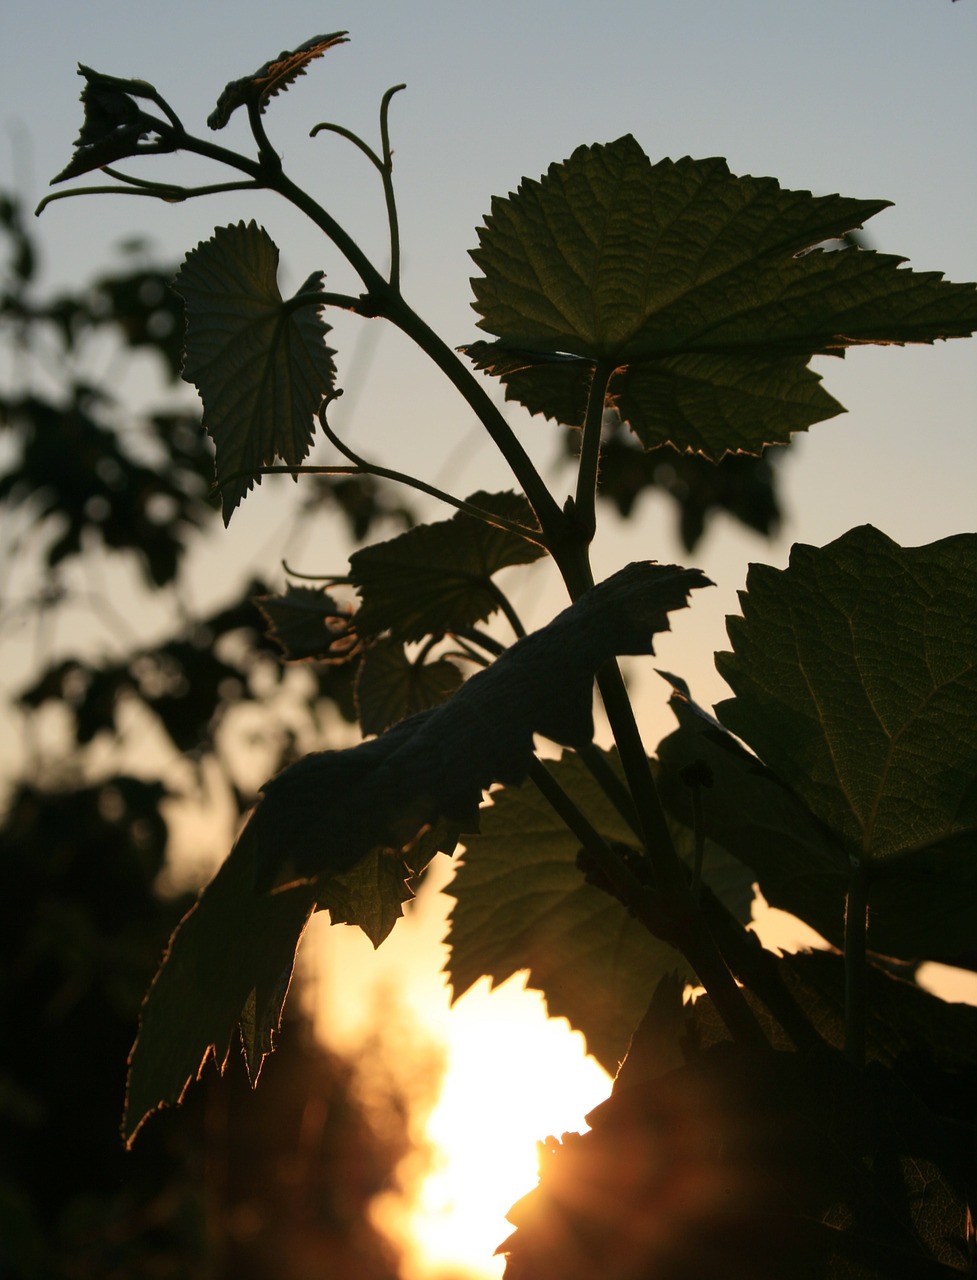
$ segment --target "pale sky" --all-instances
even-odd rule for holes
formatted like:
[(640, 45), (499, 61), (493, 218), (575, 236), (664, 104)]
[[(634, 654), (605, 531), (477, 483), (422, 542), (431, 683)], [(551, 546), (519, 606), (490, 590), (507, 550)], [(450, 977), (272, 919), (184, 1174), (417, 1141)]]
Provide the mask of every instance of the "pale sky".
[[(68, 158), (82, 118), (75, 63), (152, 81), (199, 132), (223, 85), (315, 34), (348, 28), (352, 42), (332, 50), (270, 107), (265, 121), (290, 170), (382, 260), (385, 252), (382, 202), (375, 175), (360, 155), (333, 135), (306, 136), (320, 120), (340, 121), (375, 142), (377, 104), (386, 87), (406, 81), (391, 114), (404, 250), (405, 295), (455, 345), (476, 337), (468, 278), (475, 272), (467, 255), (489, 201), (585, 144), (633, 132), (651, 157), (723, 155), (735, 172), (774, 176), (786, 186), (895, 201), (868, 229), (872, 245), (958, 280), (977, 279), (975, 126), (977, 122), (977, 3), (973, 0), (824, 0), (816, 6), (772, 0), (644, 0), (640, 3), (498, 0), (490, 6), (449, 0), (368, 0), (353, 6), (297, 0), (267, 5), (42, 0), (5, 9), (0, 38), (0, 183), (22, 189), (31, 205)], [(782, 564), (793, 540), (823, 544), (857, 523), (872, 522), (903, 544), (920, 543), (974, 526), (977, 509), (977, 347), (957, 341), (911, 350), (868, 350), (824, 362), (827, 388), (850, 412), (802, 436), (782, 470), (788, 522), (774, 545), (719, 519), (692, 559), (719, 584), (676, 623), (681, 634), (664, 642), (663, 664), (686, 671), (704, 701), (724, 694), (710, 664), (750, 559)], [(393, 335), (363, 337), (361, 323), (339, 321), (335, 334), (344, 400), (335, 423), (365, 454), (464, 493), (509, 480), (465, 408)], [(255, 216), (281, 245), (285, 292), (324, 266), (334, 288), (355, 287), (346, 264), (280, 200), (250, 196), (201, 199), (178, 207), (129, 198), (95, 197), (55, 204), (39, 220), (47, 281), (76, 283), (112, 261), (113, 244), (144, 234), (174, 263), (217, 225)], [(295, 491), (266, 485), (247, 500), (228, 532), (197, 564), (197, 595), (205, 600), (228, 586), (228, 564), (246, 564), (263, 547), (273, 566), (280, 552), (267, 538)], [(673, 539), (671, 508), (655, 497), (626, 525), (608, 516), (594, 556), (602, 572), (638, 556), (689, 562)], [(539, 625), (564, 597), (543, 568), (513, 592), (530, 625)], [(544, 467), (558, 455), (555, 430), (512, 411), (521, 436)], [(339, 545), (300, 566), (310, 571), (342, 565)], [(244, 147), (243, 120), (236, 119), (219, 140)], [(663, 697), (655, 688), (653, 718), (668, 729)]]

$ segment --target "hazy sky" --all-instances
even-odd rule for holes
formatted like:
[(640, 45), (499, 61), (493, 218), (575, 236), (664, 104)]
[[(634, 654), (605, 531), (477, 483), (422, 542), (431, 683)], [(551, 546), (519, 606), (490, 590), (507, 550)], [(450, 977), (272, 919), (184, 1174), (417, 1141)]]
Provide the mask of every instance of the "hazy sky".
[[(0, 141), (0, 183), (17, 186), (32, 203), (67, 160), (82, 117), (75, 63), (152, 81), (199, 131), (224, 84), (314, 34), (348, 28), (352, 42), (331, 51), (269, 109), (265, 122), (289, 169), (346, 222), (381, 261), (385, 253), (382, 202), (374, 173), (359, 154), (334, 136), (306, 137), (319, 120), (342, 121), (375, 141), (378, 99), (390, 84), (408, 83), (391, 111), (408, 299), (456, 345), (475, 337), (467, 252), (490, 200), (584, 144), (633, 132), (651, 157), (724, 155), (734, 172), (776, 176), (786, 186), (895, 201), (868, 230), (873, 245), (958, 280), (977, 279), (975, 126), (977, 122), (977, 4), (972, 0), (823, 0), (817, 6), (773, 0), (644, 0), (640, 3), (533, 0), (324, 3), (296, 0), (268, 5), (40, 0), (6, 8), (0, 29), (3, 137)], [(975, 525), (977, 350), (967, 342), (910, 350), (869, 350), (826, 361), (827, 387), (851, 411), (803, 436), (783, 470), (789, 521), (775, 546), (720, 520), (693, 558), (720, 586), (699, 598), (661, 657), (694, 677), (702, 698), (722, 696), (708, 656), (724, 643), (723, 615), (732, 609), (750, 558), (782, 563), (792, 540), (822, 543), (867, 520), (904, 543), (919, 543)], [(336, 331), (341, 382), (348, 391), (335, 423), (363, 452), (463, 492), (508, 482), (465, 408), (392, 336), (356, 333), (341, 322)], [(115, 242), (143, 233), (174, 263), (217, 225), (255, 215), (282, 247), (284, 290), (295, 288), (315, 267), (326, 267), (333, 288), (354, 287), (350, 271), (295, 214), (270, 198), (211, 198), (173, 207), (137, 199), (92, 197), (53, 205), (39, 221), (48, 280), (77, 282), (111, 261)], [(210, 596), (228, 583), (227, 564), (246, 563), (295, 492), (266, 485), (247, 501), (226, 536), (198, 565), (198, 594)], [(639, 523), (608, 520), (594, 556), (603, 571), (635, 557), (681, 558), (665, 502), (645, 502)], [(515, 594), (533, 626), (563, 597), (540, 578)], [(526, 420), (518, 431), (543, 465), (557, 457), (557, 439), (546, 423)], [(221, 141), (245, 146), (244, 121), (236, 119)], [(304, 569), (336, 568), (343, 556), (338, 546), (329, 564), (305, 556)]]
[[(375, 141), (377, 102), (387, 86), (407, 82), (391, 111), (408, 299), (456, 345), (475, 337), (467, 252), (490, 200), (584, 144), (633, 132), (651, 157), (724, 155), (734, 172), (776, 176), (784, 185), (895, 201), (868, 229), (872, 245), (959, 280), (977, 279), (975, 126), (977, 122), (977, 3), (973, 0), (823, 0), (817, 6), (773, 0), (644, 0), (640, 3), (531, 0), (324, 3), (290, 0), (275, 5), (40, 0), (6, 8), (0, 29), (3, 137), (0, 141), (0, 183), (17, 186), (32, 203), (67, 160), (82, 117), (75, 63), (152, 81), (199, 132), (224, 83), (314, 34), (348, 28), (352, 42), (331, 51), (270, 107), (265, 119), (288, 168), (384, 259), (383, 207), (375, 175), (360, 155), (334, 136), (306, 137), (319, 120), (341, 121)], [(823, 359), (827, 388), (851, 411), (802, 437), (782, 471), (790, 520), (775, 546), (720, 520), (693, 559), (720, 585), (683, 618), (668, 665), (693, 671), (703, 698), (722, 696), (708, 654), (724, 644), (723, 615), (732, 608), (750, 558), (782, 563), (792, 540), (822, 543), (867, 520), (904, 543), (919, 543), (975, 525), (977, 348), (959, 341), (931, 348), (857, 351), (843, 361)], [(341, 322), (336, 331), (340, 380), (348, 392), (335, 423), (364, 453), (464, 492), (508, 481), (463, 405), (418, 363), (397, 336), (362, 335)], [(174, 262), (218, 225), (254, 215), (282, 246), (284, 290), (295, 288), (315, 267), (326, 267), (332, 288), (355, 287), (338, 256), (279, 201), (250, 197), (209, 198), (174, 207), (132, 198), (94, 197), (53, 205), (39, 221), (48, 279), (75, 282), (111, 261), (114, 243), (144, 233)], [(266, 486), (248, 499), (225, 538), (197, 568), (205, 596), (227, 584), (227, 563), (245, 563), (295, 490)], [(681, 558), (664, 500), (645, 502), (639, 523), (608, 520), (594, 556), (603, 571), (635, 557)], [(538, 579), (515, 594), (534, 626), (563, 598)], [(556, 458), (558, 441), (548, 424), (525, 419), (519, 433), (543, 465)], [(220, 141), (245, 146), (244, 121), (236, 119)], [(339, 548), (328, 565), (305, 558), (302, 568), (336, 568)]]

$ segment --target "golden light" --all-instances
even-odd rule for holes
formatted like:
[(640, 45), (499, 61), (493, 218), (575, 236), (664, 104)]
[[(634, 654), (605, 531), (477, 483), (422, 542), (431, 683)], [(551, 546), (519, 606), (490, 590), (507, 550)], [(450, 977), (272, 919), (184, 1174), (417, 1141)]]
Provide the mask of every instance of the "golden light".
[(571, 1032), (564, 1019), (547, 1019), (541, 998), (516, 977), (490, 993), (484, 980), (459, 1000), (451, 1012), (447, 1068), (440, 1097), (427, 1123), (426, 1134), (434, 1149), (434, 1166), (418, 1190), (407, 1220), (410, 1257), (407, 1272), (409, 1280), (428, 1280), (440, 1276), (498, 1277), (503, 1273), (504, 1260), (493, 1256), (496, 1247), (513, 1230), (505, 1219), (506, 1210), (537, 1181), (536, 1142), (550, 1134), (585, 1129), (584, 1115), (610, 1091), (610, 1078), (584, 1051), (583, 1037)]
[[(423, 892), (388, 940), (375, 952), (358, 929), (330, 928), (326, 920), (315, 921), (308, 938), (314, 1011), (319, 1035), (334, 1048), (356, 1055), (377, 1015), (376, 990), (386, 990), (445, 1056), (439, 1096), (418, 1137), (429, 1146), (430, 1161), (415, 1182), (407, 1176), (404, 1195), (390, 1194), (377, 1199), (373, 1220), (404, 1249), (404, 1280), (484, 1280), (501, 1276), (504, 1263), (493, 1251), (512, 1231), (504, 1216), (510, 1206), (537, 1183), (536, 1142), (552, 1134), (585, 1129), (584, 1115), (610, 1094), (611, 1078), (585, 1051), (583, 1036), (571, 1031), (565, 1019), (547, 1019), (543, 999), (518, 975), (491, 991), (484, 979), (453, 1004), (442, 970), (447, 952), (440, 940), (450, 900), (442, 892)], [(446, 859), (429, 891), (450, 879), (451, 865)]]

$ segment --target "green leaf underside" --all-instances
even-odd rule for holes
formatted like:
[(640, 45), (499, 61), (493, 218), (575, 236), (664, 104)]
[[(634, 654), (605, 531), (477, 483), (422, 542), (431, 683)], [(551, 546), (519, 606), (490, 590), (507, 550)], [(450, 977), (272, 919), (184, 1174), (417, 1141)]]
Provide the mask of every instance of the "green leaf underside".
[(163, 1105), (176, 1105), (212, 1055), (221, 1067), (226, 1063), (236, 1028), (243, 1017), (249, 1070), (253, 1081), (279, 1022), (297, 944), (315, 903), (315, 890), (307, 885), (275, 895), (257, 895), (254, 890), (254, 831), (249, 823), (219, 871), (175, 931), (161, 967), (143, 1005), (138, 1035), (131, 1055), (123, 1128), (126, 1143), (131, 1143), (143, 1120)]
[(387, 936), (403, 913), (403, 905), (414, 897), (409, 883), (411, 870), (400, 853), (387, 849), (378, 849), (370, 852), (349, 870), (322, 883), (318, 890), (318, 906), (329, 911), (331, 923), (357, 925), (377, 948)]
[[(369, 636), (388, 630), (405, 643), (457, 628), (472, 626), (490, 617), (499, 607), (499, 599), (491, 580), (493, 574), (506, 567), (531, 563), (545, 554), (540, 546), (508, 531), (461, 512), (450, 519), (418, 526), (395, 538), (360, 549), (350, 557), (350, 577), (363, 602), (356, 619), (360, 635)], [(538, 525), (525, 497), (511, 492), (495, 494), (477, 492), (465, 500), (471, 505), (534, 530)]]
[[(450, 915), (448, 971), (455, 999), (485, 974), (497, 985), (522, 969), (529, 970), (529, 984), (543, 991), (550, 1016), (563, 1016), (586, 1037), (587, 1049), (613, 1075), (661, 975), (670, 971), (693, 980), (683, 956), (651, 934), (613, 898), (585, 881), (575, 862), (580, 845), (535, 786), (529, 785), (495, 791), (481, 813), (480, 834), (464, 837), (466, 852), (449, 889), (457, 901)], [(558, 761), (547, 761), (545, 765), (607, 842), (634, 845), (634, 835), (576, 755), (566, 754)], [(753, 876), (714, 847), (707, 853), (706, 868), (717, 872), (712, 884), (743, 922), (749, 921)], [(679, 827), (675, 832), (679, 849), (691, 861), (691, 832)]]
[(283, 51), (274, 59), (264, 64), (257, 72), (229, 83), (222, 92), (207, 122), (211, 129), (218, 130), (225, 127), (234, 111), (241, 105), (253, 105), (262, 113), (270, 98), (287, 89), (294, 80), (304, 74), (309, 63), (334, 46), (346, 42), (347, 32), (343, 31), (314, 37), (292, 50)]
[[(604, 145), (580, 148), (537, 181), (525, 180), (515, 194), (495, 200), (472, 256), (484, 276), (472, 280), (480, 326), (500, 339), (493, 358), (483, 346), (481, 363), (502, 363), (512, 348), (526, 366), (543, 360), (546, 370), (503, 371), (515, 399), (526, 393), (528, 406), (578, 426), (581, 414), (554, 370), (552, 355), (562, 353), (621, 366), (611, 393), (628, 406), (627, 418), (642, 442), (700, 450), (715, 458), (735, 448), (755, 451), (840, 410), (804, 366), (811, 357), (862, 343), (907, 343), (968, 334), (977, 326), (977, 293), (973, 286), (946, 283), (938, 273), (914, 273), (902, 267), (903, 259), (862, 250), (806, 251), (837, 238), (886, 207), (887, 203), (783, 190), (775, 180), (733, 176), (722, 159), (650, 162), (632, 136)], [(710, 413), (735, 422), (744, 416), (744, 401), (754, 400), (759, 419), (751, 431), (742, 423), (729, 444), (708, 443)], [(647, 422), (647, 405), (673, 377), (679, 385), (663, 398), (684, 408)], [(744, 369), (733, 375), (728, 361), (743, 362)], [(647, 364), (650, 380), (637, 378)]]
[[(845, 411), (823, 388), (820, 376), (807, 368), (805, 357), (728, 356), (698, 353), (669, 356), (621, 366), (610, 380), (605, 406), (616, 409), (648, 450), (666, 444), (716, 460), (730, 453), (760, 453), (765, 445), (788, 442), (792, 434)], [(515, 357), (501, 344), (477, 343), (463, 349), (478, 367), (502, 379), (507, 399), (517, 401), (530, 411), (569, 425), (582, 425), (591, 379), (591, 366), (577, 361), (535, 364), (524, 355)]]
[(446, 703), (403, 720), (379, 737), (351, 749), (309, 755), (267, 783), (251, 822), (257, 826), (259, 883), (268, 887), (292, 877), (342, 873), (375, 847), (400, 848), (422, 828), (444, 818), (457, 830), (476, 830), (482, 792), (494, 782), (519, 783), (533, 760), (534, 734), (538, 733), (566, 746), (582, 746), (593, 739), (592, 686), (594, 672), (614, 655), (651, 653), (653, 635), (669, 628), (668, 612), (686, 606), (689, 591), (709, 584), (700, 571), (640, 562), (628, 566), (589, 591), (541, 630), (515, 643), (488, 668), (471, 677)]
[(862, 525), (822, 549), (796, 544), (786, 571), (753, 565), (740, 599), (744, 617), (727, 619), (733, 652), (717, 654), (717, 667), (737, 696), (716, 707), (722, 723), (743, 739), (836, 835), (849, 854), (875, 862), (925, 849), (951, 837), (973, 841), (977, 827), (977, 534), (960, 535), (918, 548), (902, 548), (872, 527)]
[[(680, 777), (684, 767), (703, 760), (713, 775), (714, 785), (703, 793), (703, 821), (708, 836), (753, 870), (767, 903), (798, 916), (836, 947), (843, 947), (846, 896), (850, 877), (849, 857), (841, 843), (789, 789), (725, 730), (711, 726), (693, 704), (675, 696), (671, 704), (681, 726), (659, 744), (659, 789), (668, 812), (682, 822), (692, 822), (689, 790)], [(969, 836), (899, 859), (892, 876), (879, 874), (872, 884), (868, 939), (871, 950), (904, 959), (930, 959), (953, 963), (954, 957), (971, 948), (977, 929), (977, 862)]]
[[(215, 229), (214, 236), (188, 254), (173, 284), (188, 310), (184, 377), (198, 387), (203, 404), (203, 425), (213, 439), (225, 521), (261, 476), (247, 474), (280, 458), (289, 466), (300, 465), (312, 443), (316, 412), (335, 381), (334, 353), (323, 341), (329, 329), (314, 305), (290, 308), (282, 300), (277, 281), (279, 251), (266, 232), (252, 221)], [(323, 274), (315, 272), (298, 292), (304, 294), (320, 290)]]
[(290, 584), (283, 595), (255, 597), (255, 603), (269, 624), (268, 635), (281, 646), (286, 661), (300, 661), (314, 659), (332, 662), (345, 662), (351, 657), (357, 643), (352, 610), (339, 604), (323, 589)]
[(402, 644), (393, 640), (380, 640), (373, 644), (364, 655), (357, 677), (356, 698), (359, 722), (363, 734), (379, 734), (409, 716), (441, 704), (460, 687), (463, 677), (457, 666), (446, 658), (429, 661), (412, 660), (405, 652)]

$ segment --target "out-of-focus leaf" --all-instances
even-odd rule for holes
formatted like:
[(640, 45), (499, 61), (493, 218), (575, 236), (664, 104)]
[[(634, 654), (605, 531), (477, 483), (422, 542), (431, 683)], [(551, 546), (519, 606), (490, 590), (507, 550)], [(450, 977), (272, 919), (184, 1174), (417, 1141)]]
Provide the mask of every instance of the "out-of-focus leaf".
[(358, 642), (352, 611), (347, 607), (341, 606), (324, 590), (290, 583), (283, 595), (268, 595), (257, 597), (255, 603), (269, 623), (269, 635), (282, 649), (287, 661), (314, 659), (330, 662), (346, 662), (356, 653)]
[[(279, 457), (289, 466), (299, 465), (308, 453), (314, 430), (314, 416), (324, 396), (332, 390), (335, 376), (334, 353), (323, 341), (330, 328), (319, 316), (316, 304), (294, 306), (283, 302), (277, 282), (279, 251), (265, 231), (253, 222), (222, 227), (188, 254), (173, 284), (188, 308), (184, 377), (198, 386), (204, 406), (204, 426), (215, 442), (225, 524), (236, 506), (261, 478), (253, 472)], [(313, 295), (321, 288), (322, 273), (313, 273), (296, 295)]]
[(265, 63), (254, 73), (227, 84), (207, 122), (211, 129), (218, 130), (225, 127), (234, 111), (241, 105), (255, 106), (262, 113), (270, 98), (283, 91), (298, 77), (305, 74), (306, 68), (311, 61), (320, 57), (326, 50), (346, 41), (347, 31), (312, 37), (294, 50), (282, 51), (277, 58)]
[[(531, 563), (544, 554), (542, 547), (506, 530), (460, 512), (449, 520), (421, 525), (393, 539), (358, 550), (350, 558), (350, 576), (363, 601), (357, 616), (357, 628), (364, 637), (390, 630), (397, 639), (408, 642), (482, 622), (501, 606), (491, 575), (508, 566)], [(466, 500), (473, 506), (533, 530), (538, 527), (526, 498), (514, 493), (489, 494), (478, 491)]]
[(394, 640), (381, 640), (373, 643), (365, 652), (358, 671), (356, 693), (360, 725), (364, 734), (379, 734), (406, 717), (441, 704), (460, 687), (463, 677), (457, 666), (447, 659), (421, 660), (408, 657), (402, 644)]
[(795, 545), (786, 571), (753, 565), (740, 600), (744, 616), (727, 620), (733, 652), (717, 654), (717, 667), (737, 696), (716, 707), (721, 721), (740, 736), (838, 838), (852, 856), (877, 862), (929, 848), (950, 837), (977, 837), (977, 536), (966, 533), (918, 548), (902, 548), (871, 526), (861, 526), (823, 548)]
[(418, 523), (414, 513), (393, 484), (382, 481), (371, 475), (338, 476), (322, 475), (311, 475), (306, 477), (308, 483), (303, 486), (304, 493), (303, 510), (307, 512), (317, 511), (324, 507), (338, 510), (346, 520), (350, 536), (358, 544), (365, 541), (376, 524), (387, 522), (407, 529)]
[(693, 1054), (687, 1065), (633, 1088), (621, 1088), (586, 1116), (591, 1131), (541, 1143), (540, 1185), (508, 1212), (516, 1231), (502, 1244), (508, 1280), (581, 1280), (597, 1274), (615, 1278), (662, 1275), (703, 1280), (757, 1280), (763, 1278), (866, 1280), (947, 1280), (968, 1274), (972, 1240), (967, 1181), (958, 1171), (970, 1163), (973, 1133), (944, 1126), (895, 1072), (875, 1062), (859, 1074), (838, 1054), (755, 1053), (727, 1043)]
[[(716, 515), (728, 515), (761, 535), (770, 536), (780, 527), (781, 509), (777, 488), (777, 463), (785, 451), (771, 447), (761, 455), (729, 454), (716, 464), (696, 454), (680, 454), (667, 445), (645, 451), (625, 431), (618, 414), (606, 414), (601, 444), (598, 497), (614, 506), (622, 517), (629, 518), (644, 495), (658, 492), (671, 498), (678, 510), (678, 535), (686, 551), (693, 551)], [(579, 453), (581, 435), (575, 428), (566, 432), (566, 453), (575, 458)]]
[(577, 364), (601, 360), (615, 368), (606, 396), (648, 448), (668, 444), (717, 460), (730, 451), (754, 452), (841, 411), (806, 365), (814, 354), (837, 353), (860, 343), (926, 342), (969, 334), (977, 325), (977, 289), (904, 269), (900, 258), (852, 248), (832, 253), (819, 248), (885, 208), (887, 203), (783, 190), (775, 180), (733, 176), (722, 159), (650, 162), (632, 136), (605, 145), (580, 148), (537, 181), (524, 180), (516, 194), (494, 201), (472, 256), (483, 275), (473, 280), (479, 325), (500, 340), (469, 350), (478, 364), (506, 380), (510, 393), (532, 410), (580, 426), (586, 379)]
[[(585, 881), (577, 862), (580, 844), (538, 790), (529, 783), (496, 791), (481, 814), (479, 834), (464, 837), (466, 853), (449, 889), (457, 901), (450, 915), (448, 972), (456, 999), (484, 974), (497, 984), (523, 969), (529, 970), (529, 984), (543, 992), (550, 1016), (564, 1016), (585, 1036), (589, 1052), (613, 1075), (625, 1054), (629, 1040), (663, 975), (673, 972), (691, 981), (694, 977), (682, 955), (649, 933), (617, 900)], [(565, 754), (560, 761), (546, 761), (547, 768), (604, 839), (613, 845), (634, 845), (634, 834), (576, 755)], [(741, 865), (713, 845), (705, 858), (705, 878), (743, 923), (749, 921), (753, 876)], [(676, 844), (689, 865), (692, 861), (692, 833), (675, 825)]]
[(519, 783), (533, 761), (533, 736), (538, 732), (566, 746), (583, 746), (593, 739), (592, 687), (595, 671), (615, 654), (650, 652), (654, 634), (669, 628), (668, 612), (686, 606), (689, 591), (709, 583), (699, 571), (644, 562), (630, 565), (588, 591), (541, 630), (516, 642), (487, 669), (471, 677), (445, 704), (400, 722), (380, 737), (348, 750), (309, 754), (268, 783), (251, 821), (257, 826), (259, 882), (269, 887), (297, 875), (339, 874), (376, 846), (401, 847), (423, 827), (445, 817), (460, 829), (475, 830), (482, 791), (493, 782)]
[(59, 526), (59, 535), (47, 546), (47, 561), (52, 566), (85, 551), (92, 540), (110, 549), (135, 553), (148, 580), (159, 587), (172, 581), (177, 572), (188, 532), (206, 523), (214, 514), (207, 501), (207, 484), (195, 462), (172, 455), (155, 466), (134, 459), (124, 449), (116, 432), (106, 425), (103, 396), (92, 389), (79, 384), (72, 403), (62, 406), (32, 394), (0, 403), (0, 422), (14, 429), (20, 437), (20, 458), (0, 479), (0, 503), (29, 505), (37, 525)]

